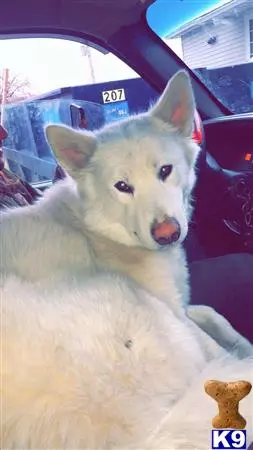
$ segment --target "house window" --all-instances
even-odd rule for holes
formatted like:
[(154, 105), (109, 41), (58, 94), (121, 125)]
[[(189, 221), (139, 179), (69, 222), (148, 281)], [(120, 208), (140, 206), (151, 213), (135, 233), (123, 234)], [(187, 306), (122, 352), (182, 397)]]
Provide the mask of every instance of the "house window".
[(253, 18), (249, 20), (249, 54), (250, 58), (253, 58)]

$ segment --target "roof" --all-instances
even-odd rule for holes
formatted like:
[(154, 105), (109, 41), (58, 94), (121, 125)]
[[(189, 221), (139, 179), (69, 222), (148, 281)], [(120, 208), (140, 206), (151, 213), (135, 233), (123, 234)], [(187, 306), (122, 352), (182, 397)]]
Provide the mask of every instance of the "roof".
[(208, 11), (205, 13), (185, 23), (181, 26), (174, 32), (171, 33), (166, 36), (166, 39), (178, 38), (185, 34), (196, 30), (208, 22), (211, 22), (218, 17), (225, 16), (227, 19), (236, 13), (240, 13), (244, 10), (252, 7), (252, 3), (248, 0), (230, 0), (220, 6)]

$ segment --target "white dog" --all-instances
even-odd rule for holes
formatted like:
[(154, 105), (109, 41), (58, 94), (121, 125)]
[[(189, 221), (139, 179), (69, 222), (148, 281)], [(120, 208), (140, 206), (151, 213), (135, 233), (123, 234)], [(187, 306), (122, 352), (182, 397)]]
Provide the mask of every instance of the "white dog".
[[(188, 222), (191, 210), (190, 195), (195, 182), (194, 165), (200, 149), (191, 139), (195, 104), (190, 82), (186, 73), (181, 71), (172, 79), (160, 100), (148, 113), (134, 117), (124, 122), (104, 128), (95, 134), (79, 132), (64, 126), (52, 125), (47, 128), (47, 137), (58, 159), (71, 175), (67, 180), (58, 183), (46, 193), (45, 197), (35, 205), (17, 209), (1, 214), (1, 247), (0, 270), (3, 275), (13, 273), (33, 281), (44, 279), (57, 273), (68, 274), (79, 270), (83, 273), (90, 273), (99, 268), (111, 269), (128, 275), (152, 293), (165, 301), (178, 313), (178, 305), (189, 303), (188, 273), (181, 244), (188, 232)], [(252, 354), (252, 346), (232, 329), (229, 323), (209, 307), (189, 306), (188, 315), (227, 349), (233, 349), (243, 356)]]
[[(205, 380), (216, 379), (225, 381), (242, 380), (253, 382), (253, 360), (249, 358), (240, 360), (227, 354), (186, 316), (179, 317), (164, 303), (141, 288), (131, 280), (115, 274), (101, 274), (85, 277), (68, 277), (64, 280), (55, 279), (50, 287), (40, 282), (34, 283), (20, 282), (14, 279), (7, 281), (3, 291), (2, 318), (1, 399), (1, 450), (29, 449), (58, 450), (145, 449), (160, 450), (189, 449), (206, 450), (210, 448), (211, 420), (218, 413), (217, 404), (203, 392)], [(241, 402), (240, 411), (247, 421), (248, 443), (253, 437), (253, 403), (251, 394)]]
[[(236, 346), (241, 356), (252, 355), (252, 346), (234, 331), (230, 325), (209, 307), (192, 307), (185, 313), (189, 298), (187, 269), (181, 244), (187, 233), (187, 224), (190, 212), (189, 197), (195, 181), (194, 168), (199, 149), (191, 139), (194, 106), (194, 100), (188, 76), (183, 71), (172, 79), (157, 105), (147, 113), (105, 128), (93, 134), (80, 132), (61, 126), (48, 126), (47, 136), (58, 158), (72, 177), (55, 185), (37, 204), (3, 213), (1, 217), (1, 266), (2, 331), (1, 397), (3, 404), (1, 419), (2, 449), (88, 449), (129, 448), (208, 449), (211, 420), (216, 407), (203, 391), (203, 382), (209, 378), (252, 380), (252, 357), (239, 361), (234, 355), (228, 355), (205, 331), (207, 321), (212, 321), (218, 331), (217, 342), (231, 350)], [(249, 424), (253, 420), (249, 395), (242, 408)]]

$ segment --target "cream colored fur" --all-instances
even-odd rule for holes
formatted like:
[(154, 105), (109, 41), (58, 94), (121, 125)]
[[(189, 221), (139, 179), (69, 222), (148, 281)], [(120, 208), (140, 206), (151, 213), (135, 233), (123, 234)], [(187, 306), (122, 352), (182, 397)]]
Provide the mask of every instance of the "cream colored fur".
[[(106, 128), (94, 134), (83, 133), (59, 126), (50, 126), (47, 131), (48, 140), (72, 177), (55, 185), (36, 205), (5, 212), (1, 215), (1, 255), (0, 259), (1, 281), (1, 362), (0, 366), (1, 388), (1, 446), (2, 450), (73, 449), (157, 449), (205, 450), (209, 447), (211, 420), (216, 408), (203, 390), (204, 380), (214, 377), (231, 380), (241, 378), (252, 381), (252, 346), (220, 316), (205, 307), (188, 307), (189, 296), (188, 275), (182, 244), (190, 215), (189, 197), (195, 181), (194, 169), (198, 148), (191, 140), (194, 100), (187, 75), (182, 71), (171, 82), (157, 105), (148, 113)], [(177, 242), (161, 248), (153, 239), (150, 231), (153, 221), (161, 221), (166, 217), (175, 217), (180, 224), (181, 234)], [(243, 411), (248, 421), (248, 435), (252, 437), (252, 396), (243, 401)], [(114, 186), (120, 179), (134, 187), (133, 195), (120, 192)], [(164, 182), (157, 176), (163, 164), (172, 164), (172, 174)], [(212, 329), (217, 335), (213, 340)]]
[[(238, 360), (221, 349), (185, 316), (179, 318), (162, 302), (140, 288), (128, 279), (107, 273), (86, 278), (69, 277), (64, 281), (55, 279), (51, 283), (26, 284), (17, 279), (6, 283), (4, 293), (5, 300), (2, 306), (2, 333), (1, 398), (2, 404), (1, 427), (2, 449), (92, 449), (125, 448), (156, 449), (207, 450), (210, 440), (211, 419), (215, 415), (217, 407), (204, 391), (204, 381), (214, 378), (225, 380), (245, 379), (253, 382), (253, 359)], [(248, 396), (242, 403), (241, 411), (248, 420), (248, 438), (252, 438), (252, 396)]]
[[(186, 317), (180, 319), (162, 302), (148, 294), (129, 280), (112, 274), (106, 274), (87, 278), (69, 278), (64, 281), (55, 279), (46, 286), (44, 282), (30, 285), (18, 280), (9, 281), (5, 286), (2, 314), (2, 335), (3, 339), (1, 375), (2, 425), (2, 448), (49, 449), (153, 448), (180, 449), (196, 448), (206, 450), (209, 442), (211, 423), (216, 407), (204, 392), (204, 380), (212, 378), (235, 380), (241, 378), (252, 381), (252, 359), (240, 361), (226, 354)], [(248, 420), (248, 435), (252, 437), (252, 397), (244, 400), (242, 410)]]

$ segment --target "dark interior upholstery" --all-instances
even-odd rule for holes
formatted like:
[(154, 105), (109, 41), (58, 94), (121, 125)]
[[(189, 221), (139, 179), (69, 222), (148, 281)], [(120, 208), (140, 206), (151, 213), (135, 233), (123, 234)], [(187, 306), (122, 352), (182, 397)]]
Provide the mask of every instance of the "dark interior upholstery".
[[(34, 0), (7, 0), (3, 0), (1, 3), (0, 26), (1, 34), (21, 31), (34, 33), (45, 32), (53, 34), (62, 30), (69, 30), (73, 40), (74, 34), (80, 35), (81, 31), (95, 37), (102, 37), (106, 40), (117, 32), (120, 26), (129, 26), (138, 21), (146, 9), (148, 5), (152, 4), (154, 0), (146, 0), (142, 1), (138, 0), (44, 0), (41, 2), (34, 2)], [(103, 20), (98, 20), (98, 17), (103, 17)]]

